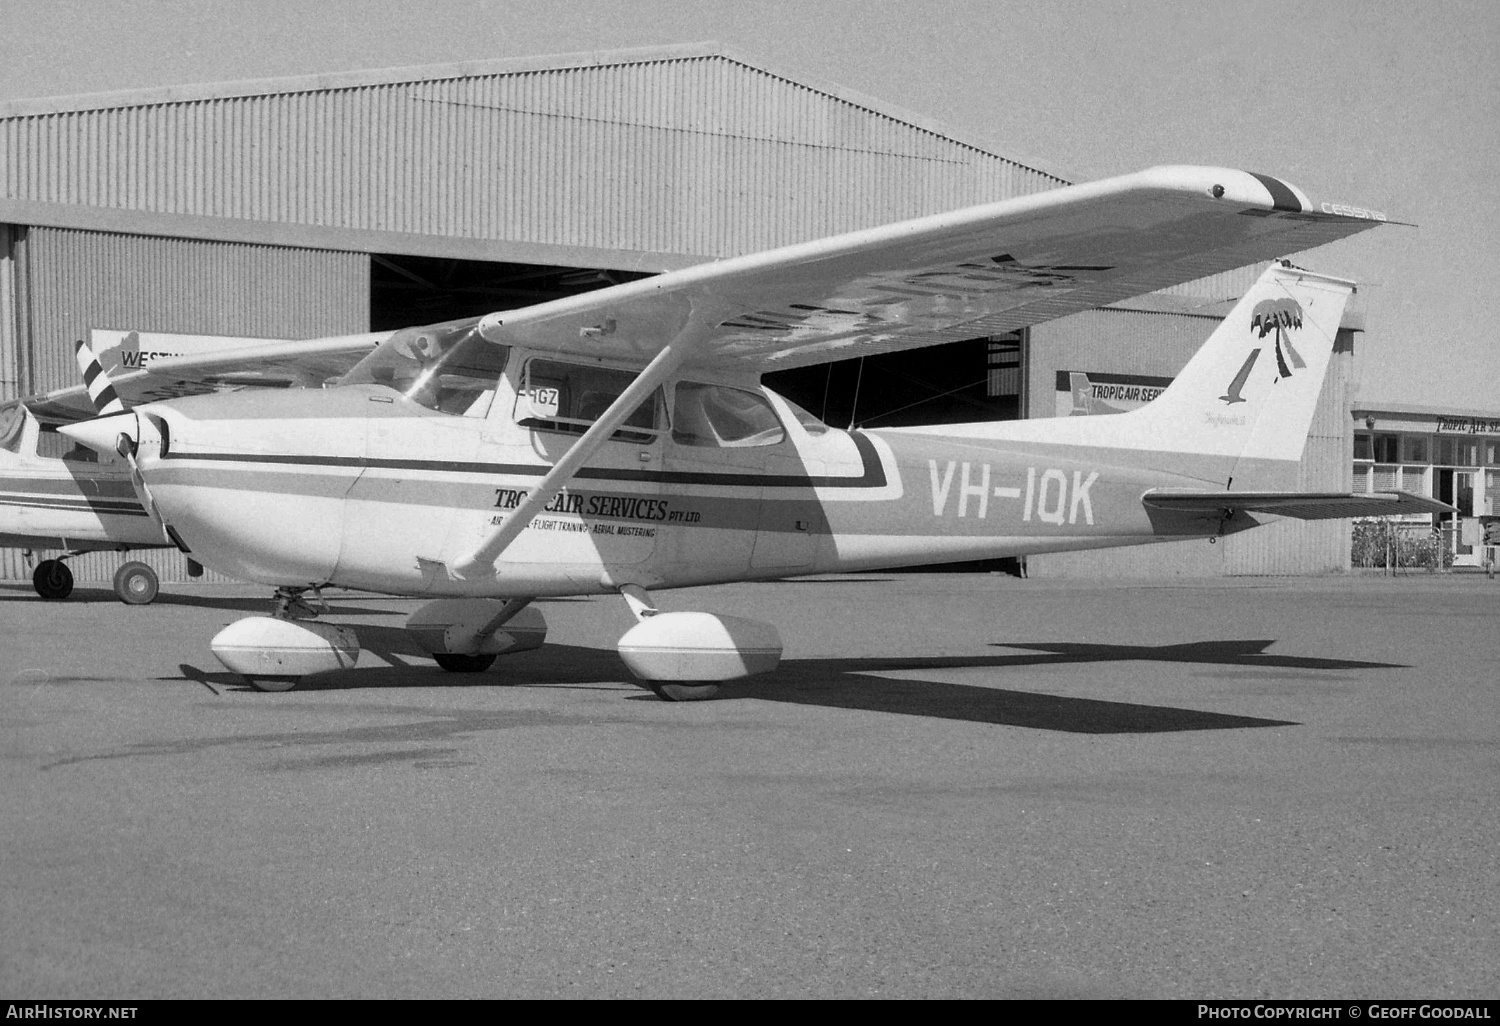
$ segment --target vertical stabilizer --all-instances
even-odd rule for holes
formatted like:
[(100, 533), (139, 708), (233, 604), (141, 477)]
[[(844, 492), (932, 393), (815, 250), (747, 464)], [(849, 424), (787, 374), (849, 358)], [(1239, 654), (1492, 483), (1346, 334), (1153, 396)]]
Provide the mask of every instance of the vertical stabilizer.
[(1251, 459), (1296, 461), (1301, 458), (1347, 301), (1354, 290), (1354, 283), (1276, 264), (1257, 281), (1158, 399), (1120, 419), (1121, 441), (1130, 446)]
[[(1270, 267), (1238, 303), (1166, 389), (1148, 405), (1126, 413), (969, 424), (904, 430), (992, 442), (1053, 444), (1118, 452), (1118, 461), (1162, 467), (1183, 465), (1178, 456), (1205, 457), (1191, 462), (1196, 476), (1222, 481), (1232, 480), (1240, 467), (1261, 477), (1270, 464), (1294, 464), (1301, 459), (1345, 308), (1355, 283), (1280, 264)], [(1088, 399), (1075, 387), (1075, 407)]]

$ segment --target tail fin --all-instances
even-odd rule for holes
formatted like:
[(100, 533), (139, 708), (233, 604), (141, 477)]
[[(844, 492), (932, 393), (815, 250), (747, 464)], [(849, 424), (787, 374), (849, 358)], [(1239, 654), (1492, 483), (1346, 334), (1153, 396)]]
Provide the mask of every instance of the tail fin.
[(1257, 281), (1163, 393), (1146, 407), (1111, 419), (1115, 446), (1250, 459), (1296, 461), (1301, 458), (1347, 300), (1354, 290), (1354, 283), (1283, 265), (1274, 265)]
[[(1270, 487), (1265, 471), (1277, 472), (1301, 459), (1347, 300), (1354, 290), (1354, 283), (1281, 264), (1268, 268), (1159, 397), (1137, 410), (1103, 416), (1078, 416), (893, 430), (981, 440), (990, 443), (1029, 443), (1074, 446), (1110, 451), (1117, 462), (1180, 469), (1185, 456), (1195, 457), (1193, 476)], [(1255, 481), (1238, 472), (1242, 469), (1255, 474)]]
[(75, 346), (75, 356), (86, 387), (97, 412), (101, 417), (125, 412), (125, 408), (98, 359), (86, 342), (79, 340)]

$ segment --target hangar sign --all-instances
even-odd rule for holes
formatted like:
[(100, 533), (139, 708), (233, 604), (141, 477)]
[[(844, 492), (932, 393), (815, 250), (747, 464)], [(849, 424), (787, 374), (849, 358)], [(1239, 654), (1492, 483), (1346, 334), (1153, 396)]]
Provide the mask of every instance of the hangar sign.
[(1078, 416), (1119, 413), (1139, 408), (1159, 396), (1174, 379), (1166, 377), (1075, 371), (1058, 371), (1056, 389), (1056, 416)]

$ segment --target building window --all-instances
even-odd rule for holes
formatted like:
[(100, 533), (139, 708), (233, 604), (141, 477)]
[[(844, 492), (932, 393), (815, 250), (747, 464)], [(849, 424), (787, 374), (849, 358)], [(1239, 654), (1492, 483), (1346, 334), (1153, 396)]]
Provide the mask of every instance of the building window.
[(1356, 432), (1354, 438), (1354, 459), (1369, 461), (1374, 459), (1373, 450), (1373, 439), (1370, 434), (1362, 432)]
[(1376, 462), (1385, 463), (1395, 463), (1399, 461), (1399, 448), (1400, 436), (1392, 434), (1379, 434), (1374, 437), (1374, 458)]
[(1365, 494), (1371, 492), (1372, 467), (1366, 466), (1355, 466), (1353, 474), (1353, 492), (1360, 494)]
[(1415, 463), (1426, 464), (1428, 460), (1428, 437), (1424, 435), (1406, 435), (1401, 438), (1402, 446), (1401, 461), (1405, 463)]

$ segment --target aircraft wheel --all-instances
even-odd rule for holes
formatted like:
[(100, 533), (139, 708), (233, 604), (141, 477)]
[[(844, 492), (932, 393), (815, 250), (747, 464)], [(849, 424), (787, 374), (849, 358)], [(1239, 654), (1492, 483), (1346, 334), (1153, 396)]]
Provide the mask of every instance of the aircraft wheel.
[(159, 578), (149, 565), (138, 561), (131, 561), (123, 564), (114, 575), (113, 584), (115, 592), (123, 603), (135, 605), (142, 605), (151, 603), (159, 592)]
[(497, 659), (495, 654), (485, 654), (473, 655), (449, 653), (437, 653), (432, 656), (439, 666), (448, 672), (461, 673), (479, 673), (489, 669)]
[(245, 676), (246, 682), (259, 691), (268, 692), (284, 692), (295, 688), (300, 681), (300, 677), (290, 676)]
[(40, 597), (47, 600), (62, 600), (67, 598), (73, 590), (74, 580), (71, 571), (63, 561), (55, 559), (48, 559), (38, 564), (33, 573), (32, 578), (34, 588)]
[(705, 700), (713, 697), (719, 692), (719, 685), (715, 683), (678, 682), (674, 681), (647, 681), (647, 686), (663, 701), (675, 702)]

